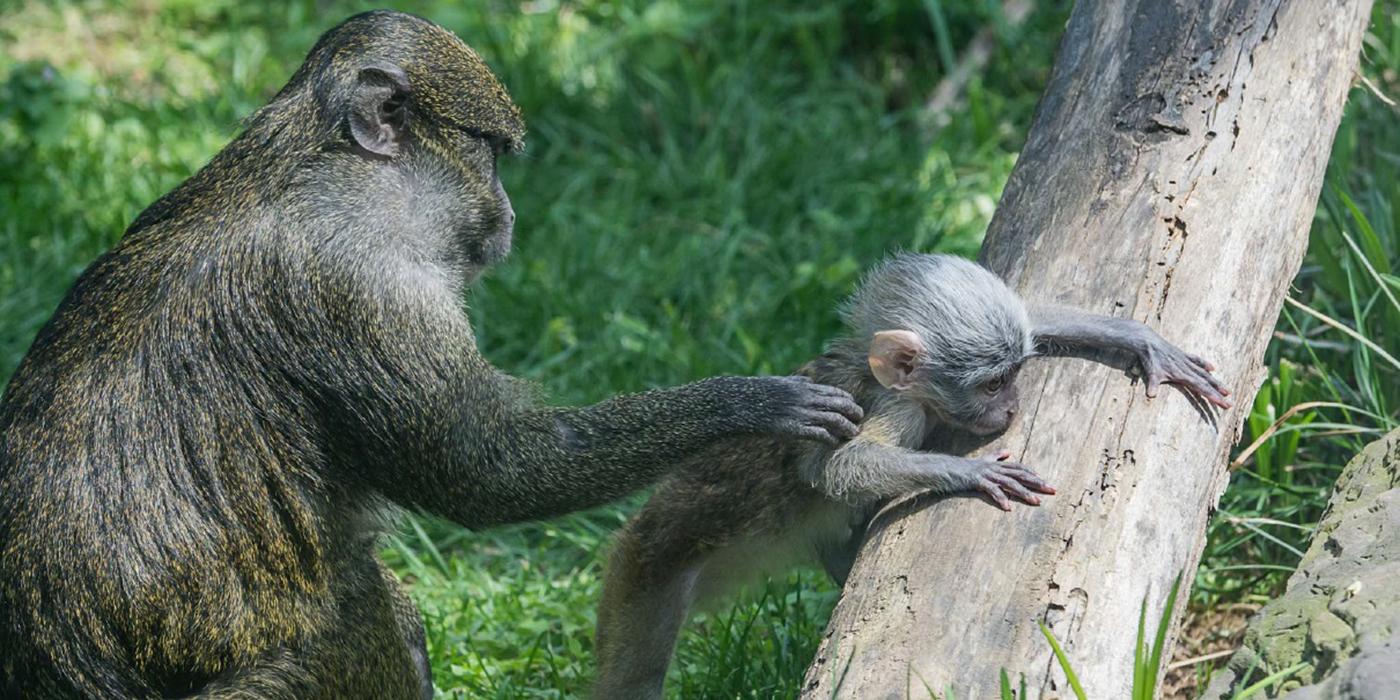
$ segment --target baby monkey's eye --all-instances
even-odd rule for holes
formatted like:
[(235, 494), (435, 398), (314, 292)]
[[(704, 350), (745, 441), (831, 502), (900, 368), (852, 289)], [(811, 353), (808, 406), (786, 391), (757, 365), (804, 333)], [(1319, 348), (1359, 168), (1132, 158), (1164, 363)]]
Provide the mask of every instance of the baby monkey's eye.
[(1005, 385), (1005, 378), (1001, 377), (997, 377), (984, 383), (982, 387), (987, 394), (998, 394)]

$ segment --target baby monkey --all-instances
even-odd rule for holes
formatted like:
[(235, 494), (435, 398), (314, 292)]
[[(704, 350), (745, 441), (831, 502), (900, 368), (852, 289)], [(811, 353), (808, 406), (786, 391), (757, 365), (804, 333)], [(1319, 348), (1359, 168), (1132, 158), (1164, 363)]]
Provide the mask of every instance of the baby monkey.
[(1140, 322), (1063, 310), (1028, 310), (1002, 280), (973, 262), (946, 255), (898, 254), (872, 271), (841, 311), (848, 335), (833, 342), (826, 353), (799, 370), (800, 375), (848, 390), (866, 411), (859, 436), (833, 450), (797, 440), (747, 438), (714, 445), (674, 471), (617, 537), (606, 576), (597, 629), (597, 700), (659, 699), (676, 638), (693, 602), (709, 600), (756, 574), (776, 574), (797, 563), (820, 563), (839, 584), (845, 581), (868, 519), (885, 499), (918, 492), (978, 492), (1006, 511), (1014, 499), (1033, 506), (1055, 489), (1004, 451), (992, 458), (964, 457), (920, 451), (932, 433), (949, 429), (990, 436), (1007, 428), (1018, 410), (1017, 375), (1026, 359), (1066, 347), (1107, 348), (1132, 353), (1142, 367), (1149, 397), (1166, 381), (1210, 403), (1227, 408), (1229, 391), (1211, 374), (1212, 364), (1176, 348)]

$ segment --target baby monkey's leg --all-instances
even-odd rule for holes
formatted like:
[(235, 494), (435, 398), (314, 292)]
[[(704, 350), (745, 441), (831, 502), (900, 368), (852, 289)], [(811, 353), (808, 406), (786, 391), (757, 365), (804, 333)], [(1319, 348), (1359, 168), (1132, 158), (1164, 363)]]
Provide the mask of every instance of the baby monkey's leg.
[(598, 673), (593, 696), (597, 700), (651, 700), (661, 698), (666, 674), (678, 635), (693, 602), (697, 583), (704, 561), (667, 561), (648, 551), (644, 540), (628, 528), (617, 539), (606, 575), (596, 630), (596, 650)]
[(838, 586), (843, 587), (856, 558), (864, 538), (864, 530), (862, 526), (851, 533), (848, 538), (821, 543), (816, 546), (818, 558), (824, 570), (828, 575)]

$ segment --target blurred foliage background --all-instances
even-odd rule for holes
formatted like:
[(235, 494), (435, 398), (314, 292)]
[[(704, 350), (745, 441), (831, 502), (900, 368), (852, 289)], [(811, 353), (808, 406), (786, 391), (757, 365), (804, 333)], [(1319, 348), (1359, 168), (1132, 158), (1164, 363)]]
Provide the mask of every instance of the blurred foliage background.
[[(528, 151), (502, 168), (519, 216), (514, 257), (474, 290), (471, 304), (484, 351), (502, 368), (539, 381), (556, 401), (573, 403), (714, 374), (785, 373), (813, 355), (837, 328), (834, 306), (865, 268), (894, 247), (974, 254), (1026, 132), (1071, 3), (1039, 1), (1023, 23), (1009, 22), (998, 0), (657, 1), (623, 0), (423, 0), (394, 4), (448, 26), (479, 51), (511, 90), (530, 122)], [(354, 1), (124, 0), (3, 0), (0, 14), (0, 381), (7, 378), (74, 278), (146, 206), (206, 162), (283, 83), (321, 32), (367, 5)], [(1283, 318), (1269, 355), (1271, 372), (1248, 424), (1245, 443), (1268, 436), (1242, 463), (1221, 506), (1195, 586), (1182, 658), (1232, 645), (1237, 612), (1281, 590), (1342, 463), (1371, 437), (1395, 425), (1400, 398), (1400, 279), (1392, 273), (1400, 263), (1400, 110), (1400, 0), (1377, 0), (1358, 82), (1339, 133), (1305, 266)], [(479, 532), (416, 516), (387, 544), (386, 555), (423, 609), (441, 697), (555, 697), (580, 695), (591, 677), (591, 630), (605, 540), (631, 509), (625, 504), (559, 520)], [(836, 595), (821, 576), (807, 571), (770, 584), (733, 609), (698, 618), (682, 640), (671, 688), (682, 697), (780, 697), (794, 694)], [(940, 118), (926, 110), (929, 97), (979, 33), (990, 38), (993, 53)], [(1184, 698), (1210, 663), (1184, 665), (1171, 682)]]

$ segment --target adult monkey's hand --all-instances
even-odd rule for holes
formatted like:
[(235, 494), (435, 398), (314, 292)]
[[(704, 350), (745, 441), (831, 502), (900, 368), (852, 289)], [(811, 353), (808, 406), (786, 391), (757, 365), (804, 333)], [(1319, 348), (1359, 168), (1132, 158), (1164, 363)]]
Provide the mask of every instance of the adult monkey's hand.
[(725, 377), (708, 380), (721, 392), (727, 395), (734, 404), (732, 411), (737, 420), (734, 430), (788, 436), (815, 441), (834, 446), (856, 435), (863, 411), (850, 394), (839, 388), (814, 382), (803, 376), (784, 376), (780, 377)]

